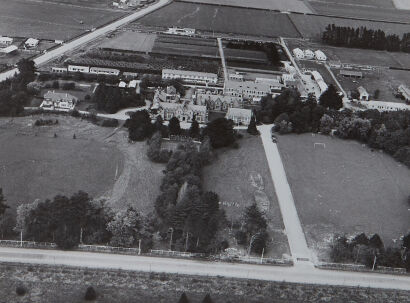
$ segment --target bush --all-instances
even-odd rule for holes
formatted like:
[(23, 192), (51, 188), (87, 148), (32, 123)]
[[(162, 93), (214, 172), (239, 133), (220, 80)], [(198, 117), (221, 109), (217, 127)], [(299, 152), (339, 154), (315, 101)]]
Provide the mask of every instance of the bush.
[(116, 127), (120, 124), (119, 123), (117, 119), (106, 119), (102, 120), (101, 126), (106, 127)]
[(73, 82), (67, 82), (69, 83), (65, 83), (62, 85), (62, 89), (65, 90), (71, 90), (75, 89), (75, 83)]
[(85, 295), (84, 299), (87, 301), (92, 301), (96, 299), (97, 298), (97, 294), (93, 287), (89, 286), (91, 287), (88, 287), (86, 292)]
[(81, 115), (78, 110), (75, 109), (71, 111), (70, 114), (72, 117), (78, 117), (76, 118), (81, 117)]
[(26, 288), (25, 287), (20, 285), (21, 286), (17, 286), (16, 289), (16, 294), (19, 296), (24, 296), (27, 292)]

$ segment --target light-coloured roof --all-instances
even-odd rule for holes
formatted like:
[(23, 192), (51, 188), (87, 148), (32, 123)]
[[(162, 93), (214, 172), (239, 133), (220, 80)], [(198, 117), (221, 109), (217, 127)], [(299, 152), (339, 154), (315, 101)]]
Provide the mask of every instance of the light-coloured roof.
[(321, 93), (322, 93), (328, 89), (328, 85), (322, 80), (318, 80), (320, 81), (317, 81), (317, 83), (319, 86)]
[(118, 71), (120, 70), (111, 68), (97, 67), (91, 67), (90, 70), (106, 71), (111, 71), (120, 72)]
[(189, 109), (198, 112), (206, 112), (207, 110), (206, 106), (197, 105), (191, 104), (171, 103), (165, 102), (160, 102), (160, 107), (169, 109), (173, 109), (182, 108), (185, 106)]
[(228, 119), (232, 117), (239, 117), (248, 118), (250, 119), (252, 115), (252, 111), (248, 109), (236, 108), (228, 108), (228, 110), (226, 116)]
[(238, 90), (250, 90), (261, 91), (269, 93), (271, 91), (270, 84), (265, 82), (261, 82), (257, 83), (252, 81), (242, 81), (244, 82), (233, 81), (227, 80), (229, 81), (225, 81), (225, 88), (233, 89)]
[(363, 86), (359, 86), (357, 89), (358, 91), (361, 95), (366, 94), (367, 96), (368, 93), (364, 87)]
[(410, 98), (410, 91), (409, 87), (406, 86), (402, 84), (399, 87), (399, 89), (402, 93), (406, 95), (406, 97)]
[(70, 100), (78, 100), (78, 98), (70, 94), (66, 93), (52, 91), (48, 91), (44, 96), (44, 98), (49, 99), (50, 99), (53, 101)]
[(312, 71), (311, 73), (313, 77), (315, 80), (315, 81), (319, 81), (324, 79), (323, 78), (319, 72), (317, 71)]
[(127, 86), (126, 82), (122, 81), (120, 81), (119, 86), (121, 88), (125, 88)]
[(321, 57), (326, 57), (326, 55), (320, 50), (316, 50), (315, 53), (316, 56)]
[(132, 88), (136, 88), (137, 84), (138, 84), (138, 80), (133, 80), (129, 82), (128, 87)]
[(12, 42), (13, 40), (13, 38), (8, 37), (0, 36), (0, 41), (5, 42)]
[(0, 49), (0, 52), (8, 54), (12, 52), (17, 50), (18, 48), (18, 47), (14, 45), (11, 45), (5, 48)]
[(314, 52), (312, 50), (308, 49), (307, 48), (304, 52), (304, 53), (312, 56), (313, 54), (314, 56)]
[(193, 76), (191, 75), (207, 77), (212, 78), (217, 78), (217, 75), (213, 73), (200, 72), (196, 71), (177, 70), (171, 69), (163, 69), (162, 72), (164, 74), (173, 74), (187, 76)]
[(223, 102), (229, 102), (240, 101), (241, 99), (240, 97), (236, 96), (229, 96), (217, 94), (203, 94), (199, 93), (201, 94), (197, 94), (197, 99), (198, 101), (207, 100), (214, 101), (218, 99), (219, 99)]
[(25, 43), (28, 44), (35, 44), (39, 43), (39, 40), (37, 39), (32, 38), (28, 38)]

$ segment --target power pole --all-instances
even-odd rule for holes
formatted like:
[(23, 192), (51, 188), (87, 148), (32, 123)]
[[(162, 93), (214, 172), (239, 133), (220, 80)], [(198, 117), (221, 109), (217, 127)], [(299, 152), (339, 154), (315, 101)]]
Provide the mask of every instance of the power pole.
[(185, 251), (187, 251), (188, 244), (188, 240), (189, 234), (187, 231), (186, 236)]
[(139, 239), (139, 242), (138, 255), (142, 254), (141, 253), (141, 239)]
[(372, 265), (372, 271), (374, 271), (375, 266), (377, 258), (376, 254), (374, 257), (373, 267)]
[(173, 227), (169, 228), (170, 233), (171, 231), (170, 242), (170, 247), (169, 249), (171, 252), (172, 248), (172, 241), (173, 233), (174, 229), (172, 228)]
[(263, 262), (264, 249), (264, 247), (261, 254), (261, 258), (260, 261), (262, 265)]

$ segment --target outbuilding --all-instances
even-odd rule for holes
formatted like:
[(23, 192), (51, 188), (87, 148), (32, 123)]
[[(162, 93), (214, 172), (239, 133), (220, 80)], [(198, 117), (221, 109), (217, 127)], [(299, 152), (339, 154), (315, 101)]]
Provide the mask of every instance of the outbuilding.
[(28, 48), (34, 48), (38, 46), (39, 42), (39, 40), (37, 39), (32, 38), (28, 38), (25, 43), (25, 47)]
[(315, 55), (313, 51), (309, 49), (307, 49), (304, 51), (304, 55), (306, 59), (311, 59), (315, 58)]
[(13, 38), (7, 37), (0, 37), (0, 46), (10, 46), (13, 42)]
[(295, 58), (300, 59), (304, 59), (305, 56), (303, 51), (301, 49), (297, 48), (295, 48), (294, 50), (293, 48), (293, 53)]
[(320, 50), (316, 50), (314, 54), (315, 54), (316, 61), (317, 60), (322, 61), (326, 61), (327, 59), (326, 55)]
[(362, 101), (369, 101), (369, 94), (363, 86), (359, 86), (357, 89), (357, 90), (359, 94), (359, 100)]

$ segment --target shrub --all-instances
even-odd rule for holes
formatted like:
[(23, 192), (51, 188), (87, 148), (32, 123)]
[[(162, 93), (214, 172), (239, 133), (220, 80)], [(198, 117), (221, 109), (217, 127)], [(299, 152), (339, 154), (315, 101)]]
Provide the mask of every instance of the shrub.
[(75, 83), (73, 82), (67, 82), (69, 83), (65, 83), (62, 85), (62, 89), (65, 90), (71, 90), (75, 89)]
[(97, 294), (93, 287), (92, 288), (91, 286), (87, 288), (84, 299), (87, 301), (92, 301), (96, 299), (97, 298)]
[(75, 109), (71, 111), (70, 114), (72, 117), (78, 117), (76, 118), (81, 117), (81, 115), (78, 110)]
[(25, 287), (20, 285), (21, 286), (17, 286), (16, 289), (16, 294), (19, 296), (24, 296), (27, 292), (26, 288)]
[(120, 124), (119, 123), (117, 119), (104, 119), (101, 124), (101, 126), (106, 127), (116, 127)]

